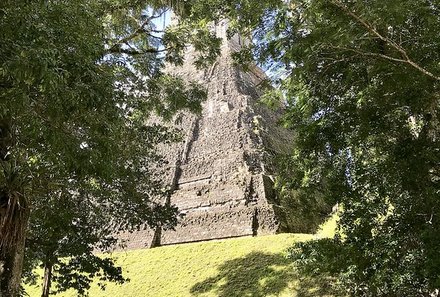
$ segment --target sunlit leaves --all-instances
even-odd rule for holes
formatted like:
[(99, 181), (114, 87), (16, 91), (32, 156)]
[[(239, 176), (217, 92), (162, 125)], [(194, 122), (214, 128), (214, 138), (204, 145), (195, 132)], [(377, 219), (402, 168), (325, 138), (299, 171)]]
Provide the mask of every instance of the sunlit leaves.
[[(162, 125), (149, 123), (150, 116), (165, 122), (182, 109), (198, 112), (206, 93), (202, 87), (194, 83), (184, 83), (180, 78), (164, 74), (165, 62), (180, 64), (188, 42), (193, 42), (196, 50), (200, 52), (199, 66), (212, 61), (218, 53), (219, 42), (212, 35), (205, 24), (184, 24), (166, 30), (158, 25), (171, 6), (181, 16), (189, 9), (187, 1), (73, 0), (69, 1), (1, 1), (0, 10), (0, 119), (13, 137), (7, 143), (0, 143), (0, 149), (9, 158), (1, 161), (2, 168), (12, 168), (20, 174), (23, 199), (32, 203), (32, 208), (27, 255), (29, 262), (42, 261), (44, 265), (55, 265), (55, 273), (71, 275), (72, 269), (80, 269), (88, 259), (97, 265), (81, 283), (59, 278), (59, 291), (73, 286), (82, 294), (88, 287), (87, 279), (101, 271), (104, 277), (114, 281), (121, 281), (119, 269), (114, 269), (110, 260), (100, 260), (91, 254), (97, 246), (107, 248), (115, 241), (110, 235), (119, 230), (134, 230), (142, 225), (171, 227), (175, 225), (176, 208), (163, 205), (164, 198), (168, 195), (166, 183), (158, 178), (152, 167), (164, 165), (157, 151), (156, 145), (178, 140), (178, 134)], [(9, 172), (2, 170), (0, 176), (2, 190), (11, 176)], [(74, 262), (79, 261), (77, 266), (59, 262), (59, 257), (69, 257)]]
[[(396, 1), (344, 1), (340, 0), (260, 1), (250, 8), (248, 1), (231, 1), (218, 8), (219, 1), (210, 0), (208, 9), (202, 3), (198, 4), (203, 13), (194, 13), (195, 17), (218, 19), (222, 13), (231, 19), (232, 30), (252, 33), (254, 44), (236, 55), (240, 62), (248, 62), (253, 57), (278, 76), (274, 80), (277, 89), (262, 98), (274, 106), (274, 99), (286, 104), (283, 125), (293, 130), (295, 150), (281, 162), (281, 175), (277, 182), (287, 209), (317, 210), (319, 196), (324, 203), (343, 202), (340, 226), (344, 241), (334, 242), (348, 255), (343, 263), (332, 263), (341, 266), (336, 271), (347, 292), (354, 296), (408, 296), (427, 295), (439, 288), (438, 273), (433, 267), (438, 264), (439, 224), (438, 209), (440, 149), (438, 136), (440, 111), (439, 88), (440, 64), (438, 31), (440, 26), (437, 1), (414, 0)], [(313, 246), (305, 249), (313, 263), (314, 251), (322, 253)]]

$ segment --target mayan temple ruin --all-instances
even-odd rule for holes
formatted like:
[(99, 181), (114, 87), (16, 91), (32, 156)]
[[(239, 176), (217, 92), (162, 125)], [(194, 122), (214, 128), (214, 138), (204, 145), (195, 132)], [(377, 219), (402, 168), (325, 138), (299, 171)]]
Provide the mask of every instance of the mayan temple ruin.
[(203, 104), (203, 112), (199, 115), (183, 113), (174, 118), (175, 126), (183, 130), (183, 141), (161, 149), (169, 164), (164, 179), (174, 187), (175, 191), (169, 202), (179, 208), (179, 223), (175, 230), (144, 230), (122, 236), (126, 241), (127, 248), (141, 248), (162, 245), (245, 236), (273, 234), (279, 231), (280, 222), (273, 185), (274, 169), (272, 164), (274, 156), (285, 149), (288, 138), (287, 132), (277, 126), (277, 114), (259, 102), (260, 94), (257, 87), (266, 77), (265, 73), (256, 66), (247, 73), (234, 66), (230, 54), (241, 47), (243, 40), (238, 35), (227, 41), (226, 34), (227, 22), (223, 21), (215, 26), (216, 34), (223, 39), (221, 55), (209, 69), (198, 70), (193, 66), (194, 52), (189, 49), (184, 65), (169, 71), (189, 81), (196, 81), (208, 89), (208, 98)]

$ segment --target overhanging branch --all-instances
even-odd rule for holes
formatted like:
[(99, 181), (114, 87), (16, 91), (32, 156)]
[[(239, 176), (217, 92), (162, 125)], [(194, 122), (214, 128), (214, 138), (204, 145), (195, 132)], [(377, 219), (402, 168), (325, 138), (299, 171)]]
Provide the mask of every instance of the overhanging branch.
[[(160, 33), (163, 31), (152, 30), (148, 30), (145, 28), (153, 19), (161, 17), (167, 10), (163, 10), (162, 12), (157, 15), (153, 15), (149, 17), (143, 22), (140, 25), (137, 29), (127, 36), (119, 40), (111, 46), (110, 47), (108, 51), (110, 53), (120, 53), (125, 50), (128, 55), (131, 50), (128, 51), (124, 49), (122, 49), (122, 44), (127, 44), (132, 40), (138, 36), (143, 33)], [(162, 51), (164, 50), (160, 50), (148, 49), (149, 50), (135, 51), (131, 54), (153, 53)], [(153, 35), (148, 34), (151, 36), (156, 37)]]
[[(401, 46), (395, 42), (391, 39), (384, 36), (377, 31), (372, 24), (363, 19), (343, 4), (337, 0), (333, 0), (329, 2), (339, 8), (354, 19), (359, 23), (365, 28), (367, 29), (369, 33), (375, 36), (383, 41), (388, 44), (398, 52), (399, 52), (403, 59), (396, 58), (381, 54), (375, 53), (371, 53), (357, 52), (364, 55), (374, 56), (393, 61), (407, 64), (414, 68), (420, 72), (440, 82), (440, 77), (434, 74), (421, 66), (412, 60), (410, 58), (406, 50)], [(356, 50), (351, 49), (355, 52)]]
[(139, 50), (128, 48), (123, 48), (120, 47), (116, 48), (110, 48), (108, 51), (108, 53), (120, 54), (135, 55), (141, 55), (150, 53), (154, 53), (155, 54), (168, 51), (168, 48), (160, 49), (155, 49), (155, 48)]

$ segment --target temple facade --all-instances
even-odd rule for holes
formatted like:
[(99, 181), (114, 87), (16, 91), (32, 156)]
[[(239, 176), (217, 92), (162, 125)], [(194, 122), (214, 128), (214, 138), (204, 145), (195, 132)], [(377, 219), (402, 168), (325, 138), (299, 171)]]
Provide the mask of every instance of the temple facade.
[(197, 70), (193, 64), (196, 55), (190, 48), (183, 66), (167, 70), (189, 81), (195, 81), (206, 87), (208, 94), (201, 114), (181, 113), (174, 118), (174, 126), (183, 132), (183, 141), (161, 147), (161, 151), (169, 165), (162, 176), (175, 190), (167, 202), (177, 206), (179, 210), (179, 223), (174, 230), (142, 230), (134, 233), (121, 235), (126, 241), (127, 248), (142, 248), (154, 246), (234, 237), (273, 234), (279, 231), (282, 213), (277, 206), (277, 199), (272, 186), (276, 169), (273, 162), (276, 155), (285, 151), (289, 142), (289, 133), (277, 125), (279, 113), (270, 109), (259, 102), (260, 94), (258, 87), (266, 77), (265, 73), (256, 66), (246, 73), (234, 65), (230, 55), (242, 46), (242, 39), (238, 36), (227, 41), (226, 34), (227, 22), (222, 22), (215, 27), (216, 32), (223, 40), (221, 55), (209, 69)]

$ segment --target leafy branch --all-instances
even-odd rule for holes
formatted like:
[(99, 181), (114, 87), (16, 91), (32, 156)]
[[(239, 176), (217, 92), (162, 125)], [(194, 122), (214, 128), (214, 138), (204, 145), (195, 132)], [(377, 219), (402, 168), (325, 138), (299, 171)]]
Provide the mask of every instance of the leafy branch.
[(120, 53), (130, 55), (140, 55), (148, 53), (156, 53), (165, 52), (169, 50), (169, 48), (159, 49), (152, 48), (140, 50), (125, 48), (118, 47), (116, 48), (111, 48), (107, 51), (110, 53)]
[[(153, 29), (147, 30), (146, 26), (150, 24), (152, 20), (161, 17), (167, 10), (163, 10), (157, 15), (153, 14), (140, 24), (139, 27), (126, 37), (122, 38), (114, 43), (108, 50), (109, 53), (123, 53), (132, 55), (136, 55), (148, 53), (159, 53), (167, 50), (168, 49), (159, 50), (154, 48), (141, 50), (130, 49), (126, 49), (122, 48), (122, 45), (126, 44), (128, 45), (130, 41), (134, 39), (143, 33), (161, 33), (164, 31), (151, 30)], [(148, 34), (150, 36), (156, 38), (161, 38), (156, 36)]]
[(424, 68), (412, 60), (405, 49), (391, 39), (381, 34), (375, 29), (373, 25), (368, 22), (352, 11), (338, 0), (333, 0), (329, 2), (331, 3), (339, 8), (354, 19), (369, 31), (373, 35), (377, 37), (381, 40), (388, 44), (397, 51), (398, 51), (403, 58), (395, 58), (384, 54), (374, 53), (368, 53), (362, 52), (352, 49), (351, 50), (360, 54), (365, 55), (378, 57), (397, 62), (404, 63), (408, 64), (422, 73), (440, 82), (440, 77), (434, 74), (428, 70)]

